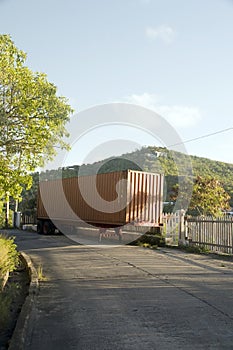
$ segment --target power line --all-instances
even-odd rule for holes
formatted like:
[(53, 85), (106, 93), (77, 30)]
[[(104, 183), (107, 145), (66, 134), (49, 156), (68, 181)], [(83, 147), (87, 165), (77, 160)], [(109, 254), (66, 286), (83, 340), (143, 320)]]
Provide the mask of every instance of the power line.
[(191, 142), (205, 138), (213, 136), (217, 134), (219, 134), (229, 131), (233, 129), (233, 127), (231, 127), (229, 128), (223, 129), (212, 133), (203, 135), (195, 138), (191, 139), (178, 143), (167, 146), (170, 147), (177, 146), (179, 145)]

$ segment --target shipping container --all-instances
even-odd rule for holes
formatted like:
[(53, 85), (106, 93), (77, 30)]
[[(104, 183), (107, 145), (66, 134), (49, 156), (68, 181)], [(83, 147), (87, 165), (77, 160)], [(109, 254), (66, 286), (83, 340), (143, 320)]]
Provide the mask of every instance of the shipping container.
[(38, 230), (44, 233), (50, 231), (60, 224), (73, 225), (83, 222), (99, 227), (117, 227), (129, 224), (153, 227), (157, 227), (161, 225), (161, 221), (163, 204), (163, 192), (164, 176), (159, 174), (130, 170), (99, 174), (59, 179), (40, 182), (38, 194), (37, 210)]

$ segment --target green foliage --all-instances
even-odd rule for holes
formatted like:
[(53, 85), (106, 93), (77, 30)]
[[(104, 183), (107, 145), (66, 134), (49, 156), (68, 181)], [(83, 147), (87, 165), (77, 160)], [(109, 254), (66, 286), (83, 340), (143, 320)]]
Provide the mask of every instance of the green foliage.
[(229, 209), (229, 202), (230, 196), (226, 192), (219, 181), (213, 178), (209, 177), (204, 177), (198, 176), (194, 183), (193, 190), (193, 194), (191, 200), (189, 210), (195, 210), (200, 215), (211, 215), (217, 217), (222, 215), (222, 210)]
[(208, 254), (210, 251), (203, 245), (197, 245), (191, 244), (193, 245), (187, 245), (189, 246), (184, 245), (180, 245), (179, 248), (184, 251), (190, 253), (200, 254), (203, 253)]
[(164, 247), (165, 245), (165, 238), (163, 237), (159, 234), (155, 235), (151, 234), (144, 234), (135, 241), (129, 244), (132, 245), (137, 245), (147, 247), (152, 247), (154, 248), (159, 246), (160, 247)]
[(5, 286), (3, 291), (0, 294), (0, 333), (5, 330), (8, 329), (9, 322), (11, 322), (12, 316), (12, 311), (15, 306), (14, 307), (14, 303), (20, 292), (21, 286), (17, 283), (13, 283), (11, 282)]
[(19, 211), (29, 216), (31, 215), (35, 215), (36, 214), (37, 200), (37, 195), (39, 180), (39, 174), (38, 172), (31, 174), (32, 178), (32, 185), (30, 189), (27, 189), (24, 185), (22, 192), (22, 200), (19, 204)]
[(17, 247), (15, 243), (14, 242), (14, 238), (7, 238), (2, 235), (0, 235), (0, 290), (2, 289), (2, 285), (5, 275), (9, 272), (11, 272), (16, 268), (19, 261), (19, 254), (17, 251)]
[(56, 86), (49, 82), (45, 74), (31, 71), (25, 64), (26, 58), (26, 54), (15, 46), (9, 35), (0, 35), (0, 197), (8, 201), (9, 196), (19, 200), (23, 184), (26, 188), (30, 188), (32, 181), (29, 172), (33, 171), (39, 166), (43, 165), (48, 159), (52, 159), (56, 153), (55, 146), (63, 148), (68, 146), (63, 139), (67, 134), (65, 127), (65, 123), (69, 120), (69, 116), (72, 111), (65, 98), (57, 96), (57, 90)]
[[(217, 179), (206, 176), (198, 176), (195, 180), (187, 178), (186, 180), (187, 182), (192, 181), (193, 183), (193, 191), (187, 214), (196, 215), (210, 215), (216, 217), (222, 216), (223, 210), (229, 209), (229, 202), (230, 196), (226, 192), (221, 184)], [(180, 189), (178, 183), (173, 187), (173, 191), (171, 195), (171, 199), (175, 201), (178, 195), (185, 199), (186, 197), (186, 188)]]
[(179, 198), (179, 205), (177, 205), (177, 209), (180, 210), (184, 208), (186, 208), (186, 206), (189, 202), (191, 194), (189, 190), (191, 188), (192, 190), (193, 186), (193, 177), (187, 176), (189, 177), (185, 177), (182, 179), (182, 183), (181, 187), (178, 183), (178, 179), (177, 178), (177, 182), (173, 187), (171, 192), (170, 190), (170, 201), (171, 199), (174, 203), (177, 199), (178, 196)]

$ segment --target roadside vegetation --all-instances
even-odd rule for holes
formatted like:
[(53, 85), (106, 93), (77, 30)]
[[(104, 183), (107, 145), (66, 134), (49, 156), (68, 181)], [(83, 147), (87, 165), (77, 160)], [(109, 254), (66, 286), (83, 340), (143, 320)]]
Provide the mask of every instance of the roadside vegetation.
[(14, 243), (14, 239), (5, 237), (2, 235), (0, 235), (0, 331), (2, 326), (4, 326), (10, 316), (10, 308), (12, 299), (17, 291), (17, 286), (13, 285), (6, 291), (5, 285), (9, 277), (9, 273), (14, 271), (17, 267), (19, 263), (19, 255), (16, 244)]
[(14, 238), (8, 238), (2, 235), (0, 235), (0, 290), (2, 290), (4, 286), (4, 282), (7, 275), (11, 272), (15, 270), (19, 262), (19, 253), (18, 253), (16, 244), (14, 242)]
[(17, 246), (14, 242), (14, 237), (8, 238), (0, 234), (0, 345), (0, 349), (7, 349), (16, 324), (17, 319), (26, 297), (28, 294), (30, 280), (30, 276), (24, 260), (17, 250)]
[(204, 245), (194, 245), (190, 244), (192, 245), (180, 245), (176, 248), (178, 248), (185, 252), (197, 254), (202, 254), (200, 253), (208, 254), (212, 252)]
[(166, 242), (165, 237), (159, 234), (148, 234), (149, 233), (142, 235), (140, 238), (128, 244), (130, 245), (137, 246), (150, 249), (157, 249), (160, 247), (165, 247), (170, 249), (181, 250), (186, 253), (195, 254), (207, 254), (211, 256), (216, 258), (230, 260), (231, 262), (233, 258), (231, 254), (222, 254), (216, 253), (210, 250), (209, 250), (207, 246), (203, 244), (198, 245), (190, 244), (186, 245), (182, 244), (173, 246), (169, 245), (166, 244)]
[(40, 264), (37, 269), (38, 282), (39, 281), (46, 281), (47, 279), (47, 278), (44, 274), (43, 270), (43, 266)]
[(165, 245), (165, 238), (160, 234), (154, 234), (146, 233), (144, 234), (136, 240), (128, 244), (130, 245), (143, 247), (147, 248), (156, 249), (159, 247), (164, 247)]
[(17, 48), (10, 36), (5, 34), (0, 34), (0, 111), (1, 115), (0, 122), (0, 199), (4, 204), (4, 212), (5, 226), (9, 226), (10, 210), (18, 212), (18, 203), (21, 199), (21, 194), (23, 189), (30, 189), (32, 185), (32, 178), (31, 174), (37, 168), (44, 165), (48, 160), (52, 160), (57, 153), (57, 148), (68, 149), (69, 145), (64, 140), (68, 134), (65, 127), (73, 111), (65, 97), (57, 95), (57, 87), (48, 81), (46, 74), (30, 70), (26, 65), (27, 56), (25, 52)]

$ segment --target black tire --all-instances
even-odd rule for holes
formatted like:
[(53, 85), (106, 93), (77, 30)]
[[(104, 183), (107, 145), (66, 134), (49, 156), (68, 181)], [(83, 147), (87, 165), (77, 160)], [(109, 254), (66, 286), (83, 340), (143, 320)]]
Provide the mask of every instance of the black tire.
[(43, 234), (45, 235), (54, 234), (55, 230), (55, 229), (51, 222), (49, 221), (45, 221), (43, 224)]
[(37, 233), (39, 234), (43, 234), (43, 221), (39, 220), (37, 223)]

